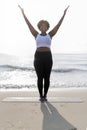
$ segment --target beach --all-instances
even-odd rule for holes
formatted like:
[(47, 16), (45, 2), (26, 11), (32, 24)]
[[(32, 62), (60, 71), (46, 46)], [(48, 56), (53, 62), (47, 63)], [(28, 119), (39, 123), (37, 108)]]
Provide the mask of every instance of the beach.
[[(50, 89), (48, 93), (48, 101), (43, 103), (42, 104), (39, 100), (39, 95), (37, 90), (33, 91), (35, 90), (1, 90), (0, 93), (0, 130), (77, 130), (87, 130), (87, 88), (63, 88), (61, 89)], [(19, 97), (19, 99), (23, 97), (23, 101), (17, 101), (19, 100), (13, 101), (9, 101), (3, 100), (7, 98), (11, 98), (13, 97)], [(37, 101), (33, 101), (33, 100), (25, 102), (26, 97), (30, 98), (32, 99), (36, 97)], [(52, 99), (55, 97), (54, 102)]]

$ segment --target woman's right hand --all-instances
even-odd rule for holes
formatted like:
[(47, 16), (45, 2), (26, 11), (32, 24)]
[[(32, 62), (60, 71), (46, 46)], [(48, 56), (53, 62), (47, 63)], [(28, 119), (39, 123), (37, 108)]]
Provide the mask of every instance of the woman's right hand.
[(24, 13), (24, 9), (19, 5), (18, 6), (21, 10), (22, 13)]

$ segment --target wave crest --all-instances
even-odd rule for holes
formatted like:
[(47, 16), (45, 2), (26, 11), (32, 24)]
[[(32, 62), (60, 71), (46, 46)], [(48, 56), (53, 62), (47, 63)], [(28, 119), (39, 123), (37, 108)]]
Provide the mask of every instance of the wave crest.
[(18, 66), (6, 65), (1, 65), (0, 68), (8, 70), (17, 70), (30, 71), (34, 71), (34, 68), (32, 67), (24, 67)]
[[(36, 70), (32, 67), (25, 67), (19, 66), (5, 65), (0, 65), (1, 70), (2, 69), (9, 70), (13, 71), (11, 70), (15, 71), (14, 70), (29, 71), (34, 71)], [(79, 72), (87, 72), (87, 70), (74, 68), (60, 68), (62, 69), (55, 68), (57, 69), (52, 69), (52, 72), (57, 73), (66, 73)]]

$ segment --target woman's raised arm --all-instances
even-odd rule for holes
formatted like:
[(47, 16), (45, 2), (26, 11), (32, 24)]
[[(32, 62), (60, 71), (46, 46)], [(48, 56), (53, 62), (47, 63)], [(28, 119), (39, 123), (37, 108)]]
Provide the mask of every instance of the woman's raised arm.
[(34, 37), (36, 37), (38, 33), (32, 25), (26, 16), (23, 9), (20, 5), (17, 6), (20, 8), (24, 18), (30, 30), (30, 31)]
[(68, 8), (69, 8), (69, 6), (64, 10), (64, 14), (63, 15), (56, 26), (49, 32), (49, 35), (52, 37), (56, 34), (59, 28), (62, 23), (65, 16)]

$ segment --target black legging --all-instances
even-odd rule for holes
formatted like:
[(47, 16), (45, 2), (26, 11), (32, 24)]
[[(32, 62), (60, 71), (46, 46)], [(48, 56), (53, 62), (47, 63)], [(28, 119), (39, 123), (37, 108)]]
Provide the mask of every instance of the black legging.
[[(34, 65), (37, 76), (38, 77), (37, 84), (40, 96), (40, 97), (44, 97), (42, 96), (46, 97), (47, 96), (48, 88), (49, 90), (50, 80), (50, 75), (52, 67), (52, 63), (53, 64), (51, 51), (43, 52), (36, 51), (34, 59)], [(43, 91), (43, 87), (44, 89), (44, 94)], [(44, 84), (43, 86), (43, 82), (44, 80)]]

